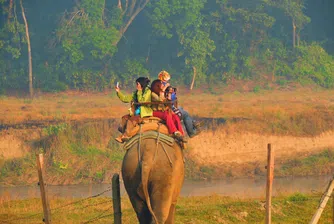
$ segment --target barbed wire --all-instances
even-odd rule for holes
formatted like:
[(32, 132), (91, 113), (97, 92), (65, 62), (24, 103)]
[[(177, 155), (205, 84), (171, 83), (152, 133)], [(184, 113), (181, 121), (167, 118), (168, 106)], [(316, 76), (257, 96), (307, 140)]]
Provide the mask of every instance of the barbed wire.
[[(112, 203), (112, 200), (108, 200), (101, 202), (97, 203), (84, 206), (79, 208), (79, 207), (67, 210), (67, 212), (73, 211), (79, 209), (84, 209), (86, 208), (95, 206), (104, 204), (108, 203)], [(54, 212), (53, 214), (55, 214)]]
[(113, 213), (111, 214), (104, 215), (107, 211), (111, 209), (113, 206), (111, 206), (103, 212), (101, 213), (97, 216), (87, 221), (82, 223), (83, 224), (91, 223), (96, 221), (100, 219), (106, 218), (107, 217), (115, 215)]
[[(74, 204), (78, 204), (79, 203), (87, 200), (93, 198), (100, 196), (107, 192), (111, 191), (112, 189), (110, 186), (109, 188), (102, 192), (83, 199), (78, 200), (74, 202), (69, 203), (55, 208), (49, 210), (54, 212), (59, 210), (63, 208)], [(38, 215), (43, 215), (43, 212), (39, 212), (34, 214), (22, 217), (6, 220), (1, 220), (0, 224), (1, 223), (13, 223), (13, 221), (23, 220), (27, 220), (32, 218)], [(111, 202), (111, 200), (110, 200), (98, 203), (95, 204), (96, 205), (101, 204), (109, 202)], [(92, 205), (88, 205), (84, 207), (87, 207), (94, 206), (94, 204)]]
[(1, 220), (0, 224), (1, 223), (13, 223), (13, 221), (23, 220), (27, 220), (32, 218), (38, 215), (43, 215), (43, 214), (42, 212), (38, 212), (40, 213), (36, 213), (31, 215), (26, 216), (13, 219), (5, 220)]
[(49, 210), (54, 211), (56, 211), (68, 206), (75, 204), (78, 204), (79, 203), (87, 200), (93, 198), (100, 196), (107, 192), (111, 191), (112, 189), (110, 186), (109, 188), (102, 192), (92, 196), (90, 196), (86, 198), (75, 201), (61, 206), (51, 209)]
[(113, 216), (113, 214), (109, 214), (107, 215), (101, 216), (98, 218), (92, 221), (88, 221), (81, 224), (84, 224), (91, 223), (97, 221), (97, 220), (112, 216)]

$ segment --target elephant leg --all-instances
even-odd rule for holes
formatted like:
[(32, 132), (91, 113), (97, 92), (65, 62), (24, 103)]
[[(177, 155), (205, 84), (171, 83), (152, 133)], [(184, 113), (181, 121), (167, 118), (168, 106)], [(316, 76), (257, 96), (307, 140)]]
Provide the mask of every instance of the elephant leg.
[[(169, 214), (167, 219), (166, 224), (174, 224), (175, 215), (176, 209), (177, 199), (179, 196), (182, 186), (183, 185), (180, 185), (176, 187), (173, 193), (173, 195), (169, 211)], [(182, 182), (183, 184), (183, 181)]]
[(165, 188), (167, 189), (160, 189), (157, 191), (153, 191), (150, 197), (151, 199), (152, 209), (158, 221), (158, 224), (165, 224), (168, 218), (170, 210), (170, 206), (172, 202), (172, 191), (173, 190)]
[(131, 202), (133, 208), (136, 213), (138, 220), (140, 224), (146, 224), (151, 223), (152, 219), (151, 214), (149, 211), (145, 201), (138, 195), (137, 191), (140, 184), (140, 179), (141, 181), (140, 174), (141, 170), (137, 163), (133, 162), (128, 158), (138, 158), (138, 156), (137, 152), (133, 150), (134, 151), (127, 151), (125, 158), (123, 162), (122, 169), (122, 175), (124, 183), (125, 188)]
[[(175, 215), (176, 209), (177, 200), (180, 194), (183, 183), (183, 171), (182, 173), (178, 173), (178, 175), (176, 175), (173, 181), (175, 183), (177, 183), (174, 189), (171, 203), (168, 217), (166, 223), (167, 224), (174, 224)], [(179, 168), (180, 171), (183, 166), (183, 165)]]
[(175, 213), (176, 209), (176, 204), (174, 203), (172, 204), (171, 204), (168, 217), (166, 222), (164, 223), (167, 224), (174, 224)]
[(132, 195), (130, 198), (131, 203), (135, 211), (140, 224), (148, 224), (152, 222), (152, 218), (151, 213), (150, 213), (146, 204), (140, 197), (136, 195)]

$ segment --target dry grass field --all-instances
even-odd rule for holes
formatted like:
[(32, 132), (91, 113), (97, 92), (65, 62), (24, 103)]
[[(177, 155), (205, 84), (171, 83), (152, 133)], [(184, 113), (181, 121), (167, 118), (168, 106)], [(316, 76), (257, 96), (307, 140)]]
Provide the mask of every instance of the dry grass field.
[[(188, 178), (199, 179), (264, 175), (267, 143), (271, 143), (275, 151), (277, 164), (289, 168), (278, 172), (282, 175), (314, 175), (334, 173), (334, 90), (304, 88), (251, 91), (220, 90), (204, 89), (191, 91), (179, 88), (179, 102), (195, 119), (202, 120), (204, 125), (201, 134), (188, 140), (186, 155)], [(79, 183), (92, 176), (98, 181), (108, 178), (108, 174), (116, 164), (121, 163), (123, 152), (121, 146), (111, 139), (117, 135), (116, 128), (121, 116), (128, 112), (129, 105), (121, 102), (113, 91), (102, 93), (67, 92), (41, 95), (30, 99), (7, 96), (0, 97), (0, 153), (3, 158), (0, 163), (3, 168), (2, 181), (9, 183), (31, 183), (36, 180), (26, 171), (33, 168), (30, 163), (35, 159), (29, 155), (37, 150), (52, 151), (55, 159), (51, 164), (50, 181), (55, 184)], [(297, 158), (301, 161), (293, 162)]]
[[(262, 90), (258, 92), (251, 91), (247, 92), (231, 91), (227, 92), (217, 91), (209, 91), (197, 90), (191, 91), (184, 89), (179, 89), (179, 104), (187, 110), (193, 116), (205, 118), (222, 118), (233, 121), (238, 120), (243, 120), (242, 127), (236, 126), (236, 129), (243, 129), (258, 131), (264, 128), (264, 122), (271, 123), (275, 126), (284, 121), (282, 125), (288, 125), (287, 120), (293, 118), (301, 120), (305, 117), (316, 125), (316, 132), (334, 126), (326, 121), (333, 121), (334, 109), (334, 90), (314, 90), (310, 88), (299, 88), (292, 90)], [(66, 92), (51, 94), (44, 94), (31, 99), (4, 96), (0, 97), (0, 124), (16, 124), (24, 122), (59, 121), (110, 118), (118, 118), (128, 112), (129, 105), (121, 102), (117, 97), (114, 91), (102, 93)], [(285, 134), (292, 134), (287, 131)]]

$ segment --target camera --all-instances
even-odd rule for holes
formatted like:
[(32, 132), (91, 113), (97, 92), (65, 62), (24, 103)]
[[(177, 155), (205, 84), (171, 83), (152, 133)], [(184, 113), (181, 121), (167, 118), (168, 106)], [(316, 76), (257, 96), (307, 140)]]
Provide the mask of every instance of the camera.
[(167, 98), (169, 100), (176, 100), (177, 98), (176, 96), (177, 88), (170, 86), (168, 86), (165, 91), (165, 98)]
[(177, 88), (176, 87), (168, 86), (165, 91), (165, 93), (174, 93), (172, 92), (176, 93), (177, 92)]

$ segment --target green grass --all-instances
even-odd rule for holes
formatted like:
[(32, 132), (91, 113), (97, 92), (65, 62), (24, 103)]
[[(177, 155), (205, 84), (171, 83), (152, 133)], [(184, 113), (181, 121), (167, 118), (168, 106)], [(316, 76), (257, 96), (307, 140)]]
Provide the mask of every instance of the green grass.
[(291, 175), (297, 175), (301, 176), (312, 175), (316, 175), (330, 173), (333, 171), (334, 167), (334, 150), (332, 149), (327, 149), (322, 152), (317, 154), (310, 155), (306, 157), (295, 158), (295, 159), (285, 162), (276, 170), (275, 171), (276, 175), (282, 176)]
[[(178, 202), (177, 206), (175, 224), (182, 224), (189, 223), (194, 224), (211, 224), (224, 223), (228, 224), (249, 223), (265, 223), (265, 201), (262, 199), (238, 199), (213, 195), (212, 196), (196, 197), (181, 197)], [(103, 196), (96, 198), (92, 198), (83, 200), (79, 199), (74, 199), (54, 198), (50, 200), (52, 223), (83, 223), (105, 214), (107, 217), (94, 220), (94, 223), (113, 223), (113, 211), (111, 198)], [(321, 195), (311, 195), (295, 196), (297, 194), (272, 198), (272, 223), (291, 224), (308, 223), (312, 218), (318, 206)], [(0, 201), (0, 219), (1, 221), (23, 218), (12, 223), (26, 223), (24, 224), (40, 223), (42, 219), (42, 205), (40, 199), (31, 199), (27, 200)], [(136, 216), (127, 197), (122, 197), (122, 224), (128, 224), (137, 223)], [(323, 212), (319, 223), (328, 224), (332, 224), (332, 203), (328, 203)]]
[(288, 197), (287, 200), (293, 202), (298, 202), (307, 201), (309, 198), (304, 194), (298, 192)]
[(43, 128), (43, 130), (41, 131), (45, 132), (43, 133), (49, 136), (52, 135), (56, 135), (56, 136), (67, 129), (68, 128), (68, 124), (64, 123), (60, 123), (62, 124), (53, 125), (49, 125), (48, 127)]
[[(20, 179), (25, 175), (30, 172), (32, 168), (35, 169), (36, 165), (36, 160), (33, 154), (30, 154), (26, 156), (21, 158), (16, 158), (9, 160), (0, 159), (0, 181), (5, 182), (6, 179), (17, 179), (16, 184), (21, 184), (22, 181), (24, 182), (24, 181)], [(28, 176), (32, 176), (30, 175), (28, 174)]]

